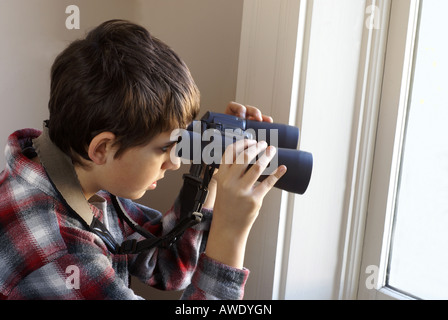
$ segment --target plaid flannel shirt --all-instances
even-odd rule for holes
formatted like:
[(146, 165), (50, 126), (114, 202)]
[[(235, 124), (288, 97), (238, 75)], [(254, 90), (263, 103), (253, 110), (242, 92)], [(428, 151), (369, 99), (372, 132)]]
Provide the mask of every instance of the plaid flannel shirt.
[[(185, 290), (182, 299), (241, 299), (249, 271), (232, 268), (209, 258), (202, 252), (205, 246), (208, 229), (212, 212), (203, 212), (205, 222), (187, 230), (171, 249), (159, 248), (145, 251), (137, 255), (115, 255), (110, 253), (100, 238), (87, 230), (79, 217), (73, 215), (62, 202), (42, 166), (29, 160), (22, 151), (31, 145), (31, 140), (39, 136), (41, 132), (33, 129), (24, 129), (14, 133), (9, 137), (6, 149), (6, 168), (0, 175), (0, 298), (7, 299), (141, 299), (128, 286), (129, 274), (134, 275), (148, 285), (165, 290)], [(127, 200), (120, 199), (129, 216), (155, 235), (165, 234), (174, 227), (179, 218), (178, 202), (163, 217), (159, 212)], [(130, 239), (142, 239), (130, 227), (118, 218), (108, 193), (100, 191), (97, 203), (90, 203), (94, 215), (105, 224), (118, 242)]]

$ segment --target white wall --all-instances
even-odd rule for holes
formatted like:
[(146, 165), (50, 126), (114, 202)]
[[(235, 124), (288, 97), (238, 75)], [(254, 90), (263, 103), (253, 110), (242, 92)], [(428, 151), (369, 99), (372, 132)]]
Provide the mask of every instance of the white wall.
[[(245, 0), (241, 41), (237, 94), (237, 98), (239, 102), (257, 106), (266, 114), (271, 115), (277, 123), (294, 123), (295, 106), (291, 108), (294, 87), (295, 63), (298, 26), (299, 22), (300, 0)], [(277, 189), (272, 189), (264, 200), (259, 216), (251, 231), (247, 246), (245, 261), (245, 266), (251, 270), (245, 292), (245, 299), (267, 299), (278, 298), (276, 278), (281, 271), (284, 260), (282, 254), (282, 248), (289, 239), (284, 239), (287, 194)]]

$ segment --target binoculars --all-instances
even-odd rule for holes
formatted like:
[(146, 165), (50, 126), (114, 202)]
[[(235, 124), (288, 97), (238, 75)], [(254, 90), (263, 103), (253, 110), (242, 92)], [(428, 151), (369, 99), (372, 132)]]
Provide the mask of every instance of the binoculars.
[(303, 151), (297, 150), (299, 138), (299, 128), (282, 124), (253, 121), (219, 113), (207, 112), (200, 121), (193, 121), (186, 130), (182, 130), (178, 136), (178, 142), (174, 151), (177, 157), (189, 161), (193, 161), (193, 164), (201, 164), (218, 168), (223, 160), (222, 156), (227, 147), (240, 139), (251, 139), (259, 141), (266, 141), (268, 145), (276, 147), (277, 153), (259, 179), (259, 182), (263, 180), (281, 165), (285, 165), (288, 169), (286, 173), (274, 186), (279, 189), (298, 194), (304, 194), (308, 187), (311, 177), (313, 165), (313, 154)]

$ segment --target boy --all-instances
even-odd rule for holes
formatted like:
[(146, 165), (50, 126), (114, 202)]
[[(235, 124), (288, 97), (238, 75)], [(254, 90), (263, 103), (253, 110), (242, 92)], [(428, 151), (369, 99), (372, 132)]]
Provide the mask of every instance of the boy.
[[(129, 274), (134, 275), (147, 284), (165, 290), (185, 289), (182, 299), (241, 299), (249, 271), (242, 266), (247, 237), (265, 196), (287, 168), (281, 167), (261, 184), (253, 185), (276, 152), (273, 148), (267, 148), (266, 143), (247, 140), (238, 142), (225, 152), (233, 152), (233, 160), (245, 159), (247, 163), (265, 150), (264, 155), (247, 171), (247, 166), (224, 162), (209, 185), (210, 192), (203, 209), (203, 223), (187, 230), (171, 248), (160, 247), (137, 254), (121, 254), (111, 249), (110, 243), (144, 239), (119, 217), (117, 206), (147, 231), (158, 236), (169, 232), (180, 219), (179, 199), (162, 218), (160, 213), (131, 201), (139, 198), (148, 190), (154, 189), (167, 170), (178, 170), (179, 164), (169, 157), (175, 144), (169, 139), (172, 130), (184, 127), (194, 119), (199, 110), (199, 92), (185, 64), (172, 50), (142, 27), (123, 20), (112, 20), (104, 23), (91, 31), (85, 39), (73, 42), (55, 60), (51, 73), (50, 116), (42, 132), (32, 129), (19, 130), (10, 136), (6, 150), (7, 166), (0, 176), (0, 292), (2, 299), (139, 299), (128, 286)], [(273, 120), (261, 115), (258, 109), (230, 103), (225, 113), (268, 121)], [(101, 237), (95, 230), (109, 233), (110, 237)]]

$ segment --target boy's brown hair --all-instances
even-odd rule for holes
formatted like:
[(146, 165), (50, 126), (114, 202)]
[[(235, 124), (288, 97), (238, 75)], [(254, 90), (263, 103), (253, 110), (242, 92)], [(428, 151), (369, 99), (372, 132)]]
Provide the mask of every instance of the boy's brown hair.
[(81, 164), (81, 157), (88, 160), (87, 148), (93, 137), (102, 132), (108, 131), (115, 134), (119, 148), (115, 156), (119, 157), (126, 149), (146, 144), (159, 133), (176, 128), (184, 127), (195, 118), (199, 110), (199, 91), (186, 65), (172, 49), (149, 33), (145, 28), (124, 20), (109, 20), (90, 31), (85, 39), (73, 41), (56, 59), (51, 70), (51, 90), (49, 104), (50, 117), (48, 125), (50, 138), (61, 150), (71, 157), (73, 162)]

